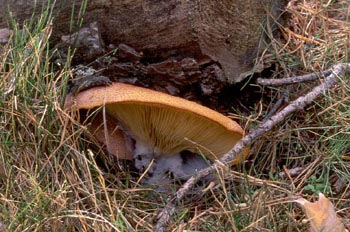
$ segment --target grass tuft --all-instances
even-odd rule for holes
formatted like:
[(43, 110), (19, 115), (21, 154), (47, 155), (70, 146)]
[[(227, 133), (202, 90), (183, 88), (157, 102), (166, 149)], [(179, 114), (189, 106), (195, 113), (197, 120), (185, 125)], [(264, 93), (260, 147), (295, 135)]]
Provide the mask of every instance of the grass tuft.
[(86, 138), (86, 129), (71, 118), (62, 108), (67, 81), (72, 74), (68, 64), (61, 70), (54, 70), (53, 65), (50, 61), (51, 54), (49, 40), (52, 28), (50, 15), (25, 24), (20, 30), (14, 20), (12, 37), (1, 54), (0, 107), (0, 120), (1, 126), (0, 141), (0, 220), (2, 227), (9, 231), (67, 231), (67, 227), (71, 231), (123, 231), (150, 230), (150, 224), (149, 213), (139, 212), (136, 208), (143, 208), (136, 205), (146, 205), (152, 212), (149, 202), (139, 201), (139, 196), (145, 195), (149, 190), (138, 188), (130, 179), (129, 175), (115, 167), (114, 175), (110, 175), (97, 163), (99, 159), (107, 159), (101, 151), (97, 149), (93, 151), (88, 149), (90, 142)]

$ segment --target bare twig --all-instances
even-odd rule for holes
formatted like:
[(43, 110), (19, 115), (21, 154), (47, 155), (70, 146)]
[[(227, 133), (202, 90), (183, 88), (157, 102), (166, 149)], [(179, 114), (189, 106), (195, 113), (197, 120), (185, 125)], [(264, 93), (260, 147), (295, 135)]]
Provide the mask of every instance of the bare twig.
[[(274, 115), (248, 134), (244, 136), (241, 140), (236, 143), (234, 147), (217, 162), (207, 168), (202, 170), (188, 180), (176, 193), (176, 194), (168, 199), (167, 204), (158, 215), (158, 221), (154, 228), (154, 231), (159, 232), (164, 232), (166, 229), (176, 209), (176, 203), (182, 200), (193, 186), (201, 179), (208, 175), (214, 170), (221, 167), (223, 162), (224, 163), (229, 166), (232, 161), (246, 147), (255, 141), (265, 133), (284, 120), (289, 115), (295, 112), (303, 109), (328, 89), (333, 88), (336, 84), (338, 78), (342, 78), (345, 74), (350, 72), (350, 64), (340, 64), (334, 65), (332, 69), (308, 75), (309, 76), (327, 76), (323, 82), (306, 95), (300, 97), (293, 101), (286, 107)], [(290, 81), (287, 83), (296, 83), (287, 78)]]
[(282, 98), (279, 99), (273, 106), (266, 116), (267, 117), (264, 117), (263, 123), (267, 120), (273, 115), (277, 112), (282, 105), (283, 104), (288, 102), (289, 96), (289, 90), (286, 90), (288, 91), (284, 93)]
[(275, 86), (279, 86), (293, 84), (310, 81), (313, 81), (326, 76), (330, 75), (332, 71), (333, 70), (329, 69), (327, 70), (313, 73), (300, 76), (296, 76), (288, 78), (279, 79), (259, 78), (257, 80), (257, 84), (262, 85)]

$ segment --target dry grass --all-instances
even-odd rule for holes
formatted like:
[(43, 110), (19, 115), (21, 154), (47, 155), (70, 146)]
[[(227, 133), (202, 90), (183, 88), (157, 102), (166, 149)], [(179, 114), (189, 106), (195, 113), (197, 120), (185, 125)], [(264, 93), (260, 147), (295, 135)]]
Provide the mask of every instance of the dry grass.
[[(49, 20), (41, 19), (35, 27), (16, 32), (12, 40), (1, 55), (0, 79), (0, 123), (1, 127), (0, 140), (0, 230), (19, 231), (151, 231), (158, 210), (163, 207), (166, 196), (157, 193), (151, 189), (137, 184), (137, 178), (131, 176), (127, 170), (121, 170), (126, 165), (120, 165), (94, 145), (86, 130), (62, 110), (66, 84), (71, 74), (69, 63), (59, 71), (54, 71), (49, 61), (48, 40), (51, 30)], [(301, 221), (304, 217), (301, 211), (292, 200), (300, 194), (309, 199), (315, 199), (315, 193), (321, 191), (331, 198), (349, 229), (350, 219), (349, 199), (350, 175), (349, 135), (350, 129), (349, 86), (346, 82), (304, 111), (288, 118), (284, 124), (267, 134), (256, 143), (255, 154), (235, 170), (217, 174), (218, 184), (209, 183), (199, 196), (188, 197), (178, 210), (168, 231), (305, 231), (308, 226)], [(273, 41), (264, 54), (267, 60), (274, 60), (276, 66), (275, 77), (286, 76), (324, 69), (335, 63), (348, 61), (349, 35), (349, 7), (346, 1), (290, 1), (287, 11), (287, 27), (279, 27), (282, 37)], [(248, 123), (250, 127), (260, 122), (276, 101), (287, 91), (292, 99), (309, 90), (313, 83), (284, 88), (265, 90), (272, 102), (261, 101), (253, 111)], [(295, 176), (290, 172), (299, 169)]]
[[(284, 124), (267, 134), (259, 143), (254, 164), (254, 170), (249, 173), (253, 176), (269, 176), (287, 184), (291, 195), (303, 195), (313, 201), (317, 192), (322, 192), (332, 199), (349, 230), (350, 228), (349, 190), (350, 176), (348, 171), (350, 166), (348, 153), (349, 142), (348, 138), (349, 126), (349, 82), (346, 78), (337, 89), (325, 93), (324, 98), (317, 101), (305, 111), (288, 118)], [(290, 1), (286, 9), (286, 26), (279, 28), (281, 38), (274, 38), (266, 52), (266, 61), (274, 56), (276, 68), (274, 75), (275, 78), (292, 76), (326, 69), (336, 63), (349, 61), (349, 47), (350, 27), (349, 17), (350, 6), (347, 1), (321, 1), (309, 0), (307, 1)], [(273, 89), (267, 93), (274, 93), (270, 99), (281, 99), (287, 92), (289, 99), (293, 99), (307, 92), (318, 83), (309, 83)], [(294, 205), (288, 213), (292, 225), (300, 225), (303, 216)], [(289, 176), (287, 170), (295, 170), (300, 168), (301, 172), (295, 176)], [(268, 111), (271, 107), (272, 103), (267, 103), (264, 108)], [(283, 180), (278, 173), (285, 173)], [(264, 56), (259, 60), (265, 60)], [(291, 230), (297, 230), (299, 226)]]

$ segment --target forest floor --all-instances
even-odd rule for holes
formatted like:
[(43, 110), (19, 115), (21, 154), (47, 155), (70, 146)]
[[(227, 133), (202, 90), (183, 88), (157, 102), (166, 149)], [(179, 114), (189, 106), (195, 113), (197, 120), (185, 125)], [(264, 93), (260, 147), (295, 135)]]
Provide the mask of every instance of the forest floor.
[[(91, 231), (152, 231), (159, 211), (165, 206), (167, 196), (157, 192), (150, 186), (140, 185), (138, 177), (120, 169), (115, 160), (96, 145), (86, 129), (62, 109), (68, 82), (73, 73), (70, 60), (54, 71), (48, 46), (51, 29), (48, 21), (40, 20), (23, 30), (15, 32), (8, 44), (2, 46), (0, 60), (0, 142), (0, 231)], [(251, 154), (245, 162), (223, 173), (216, 173), (217, 181), (209, 183), (179, 204), (168, 231), (307, 231), (309, 226), (307, 218), (295, 200), (298, 196), (313, 201), (318, 200), (318, 193), (323, 193), (330, 199), (346, 228), (350, 231), (350, 138), (350, 84), (347, 76), (335, 88), (328, 91), (305, 109), (288, 117), (284, 122), (265, 134), (254, 143)], [(298, 97), (307, 93), (323, 80), (278, 87), (262, 87), (255, 83), (256, 77), (282, 78), (325, 70), (338, 63), (349, 62), (350, 36), (350, 7), (346, 0), (332, 1), (309, 0), (305, 1), (290, 1), (283, 14), (284, 26), (279, 25), (273, 30), (266, 27), (266, 34), (272, 41), (256, 61), (258, 65), (266, 67), (266, 71), (251, 77), (239, 86), (228, 87), (220, 97), (226, 108), (225, 113), (237, 121), (248, 132), (268, 118), (275, 105), (282, 101), (279, 110)], [(241, 94), (240, 98), (230, 93), (238, 89)], [(179, 187), (180, 183), (174, 183), (174, 191)]]

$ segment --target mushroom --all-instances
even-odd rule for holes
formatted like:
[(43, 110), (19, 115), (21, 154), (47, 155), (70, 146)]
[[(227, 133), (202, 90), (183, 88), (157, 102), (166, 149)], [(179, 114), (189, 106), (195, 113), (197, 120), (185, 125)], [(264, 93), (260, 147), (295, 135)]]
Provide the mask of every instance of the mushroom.
[(127, 142), (122, 129), (118, 125), (117, 121), (111, 117), (106, 114), (104, 119), (102, 112), (98, 112), (90, 121), (90, 124), (88, 125), (88, 129), (100, 144), (105, 145), (108, 152), (115, 156), (119, 159), (131, 160), (132, 158), (131, 149)]
[[(236, 122), (225, 116), (215, 111), (196, 103), (174, 96), (144, 88), (122, 83), (112, 83), (111, 85), (94, 87), (83, 91), (74, 96), (68, 95), (66, 100), (65, 107), (78, 110), (83, 109), (94, 109), (100, 107), (104, 107), (107, 115), (117, 121), (126, 133), (133, 138), (136, 142), (147, 150), (153, 151), (155, 157), (179, 154), (181, 151), (186, 150), (199, 154), (203, 154), (211, 160), (218, 159), (228, 152), (243, 135), (243, 130)], [(248, 152), (248, 148), (233, 161), (234, 165), (244, 160)]]

